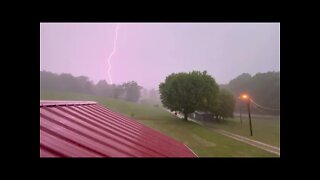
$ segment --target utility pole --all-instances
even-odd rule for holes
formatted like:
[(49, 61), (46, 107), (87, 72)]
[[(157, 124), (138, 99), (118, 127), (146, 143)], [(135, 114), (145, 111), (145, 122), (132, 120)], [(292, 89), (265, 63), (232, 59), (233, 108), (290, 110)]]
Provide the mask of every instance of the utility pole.
[[(245, 101), (247, 101), (248, 114), (249, 118), (250, 131), (250, 135), (253, 136), (252, 129), (251, 115), (250, 108), (250, 104), (251, 98), (246, 94), (244, 94), (240, 96), (240, 100), (241, 99)], [(241, 118), (241, 114), (240, 115), (240, 120)], [(239, 112), (241, 113), (241, 111)]]
[(239, 103), (240, 114), (240, 118), (241, 128), (242, 126), (242, 116), (241, 107), (241, 103)]
[(251, 115), (250, 110), (250, 98), (247, 99), (248, 113), (249, 118), (250, 130), (250, 135), (253, 136), (252, 129)]

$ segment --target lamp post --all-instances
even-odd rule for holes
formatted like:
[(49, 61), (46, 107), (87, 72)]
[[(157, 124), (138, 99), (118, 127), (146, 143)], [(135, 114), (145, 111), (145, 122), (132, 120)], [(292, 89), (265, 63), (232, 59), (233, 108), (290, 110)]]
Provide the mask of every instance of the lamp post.
[(249, 117), (250, 131), (250, 135), (253, 136), (252, 129), (251, 115), (250, 110), (250, 99), (247, 100), (248, 112)]
[(247, 95), (245, 94), (241, 96), (242, 99), (247, 101), (248, 114), (249, 118), (250, 132), (250, 136), (253, 136), (252, 129), (251, 115), (250, 108), (250, 97)]
[(242, 128), (242, 113), (241, 110), (242, 112), (241, 108), (242, 110), (241, 105), (239, 102), (239, 106), (240, 116), (240, 123)]

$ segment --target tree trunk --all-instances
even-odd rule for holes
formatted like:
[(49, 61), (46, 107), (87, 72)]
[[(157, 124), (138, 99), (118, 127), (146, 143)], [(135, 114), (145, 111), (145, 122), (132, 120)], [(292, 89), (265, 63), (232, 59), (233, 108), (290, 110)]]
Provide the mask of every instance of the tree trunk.
[(184, 113), (184, 120), (188, 121), (187, 120), (188, 116), (188, 113)]

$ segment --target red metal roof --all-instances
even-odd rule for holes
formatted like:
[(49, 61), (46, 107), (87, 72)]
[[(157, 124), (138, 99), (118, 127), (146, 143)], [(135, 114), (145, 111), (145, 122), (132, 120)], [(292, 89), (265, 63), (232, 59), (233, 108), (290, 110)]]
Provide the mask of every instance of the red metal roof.
[(89, 101), (40, 101), (40, 157), (197, 157), (187, 146), (182, 143), (175, 140), (136, 121), (113, 111), (100, 105), (95, 102)]

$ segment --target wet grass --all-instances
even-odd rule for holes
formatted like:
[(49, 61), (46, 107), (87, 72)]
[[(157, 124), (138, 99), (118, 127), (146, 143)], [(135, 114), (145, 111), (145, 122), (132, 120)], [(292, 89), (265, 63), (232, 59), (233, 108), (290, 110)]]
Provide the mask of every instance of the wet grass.
[(241, 125), (239, 117), (229, 118), (228, 118), (223, 121), (216, 121), (211, 123), (207, 123), (208, 126), (209, 124), (212, 128), (213, 127), (226, 130), (230, 132), (256, 140), (275, 146), (280, 147), (280, 117), (252, 117), (252, 126), (253, 136), (250, 136), (250, 133), (249, 118), (244, 116), (243, 118), (242, 116), (242, 125)]
[(192, 122), (188, 122), (177, 118), (160, 107), (156, 107), (138, 104), (115, 99), (83, 94), (66, 92), (42, 91), (40, 97), (43, 100), (85, 100), (96, 101), (100, 104), (117, 112), (121, 113), (130, 117), (134, 113), (134, 119), (179, 141), (185, 144), (195, 152), (200, 157), (277, 157), (277, 156), (266, 151), (254, 147), (219, 134), (213, 131), (211, 127), (207, 127), (201, 126)]

